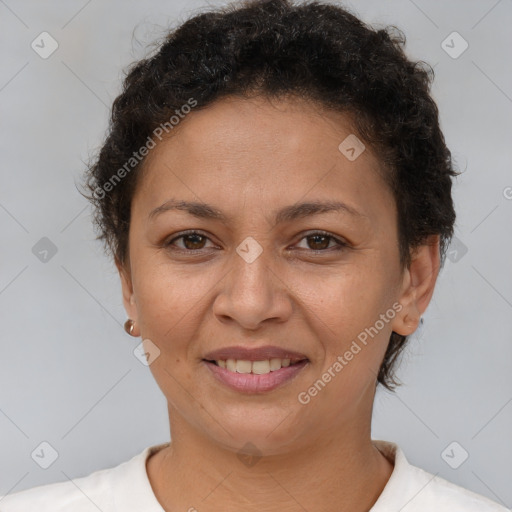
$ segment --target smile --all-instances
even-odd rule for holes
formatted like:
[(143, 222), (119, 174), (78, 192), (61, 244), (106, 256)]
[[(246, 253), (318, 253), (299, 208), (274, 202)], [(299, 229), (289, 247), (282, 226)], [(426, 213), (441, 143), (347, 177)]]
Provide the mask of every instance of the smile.
[[(251, 373), (259, 375), (263, 374), (267, 374), (271, 372), (276, 371), (284, 367), (289, 367), (291, 364), (291, 359), (271, 358), (273, 359), (268, 359), (256, 361), (230, 359), (213, 361), (215, 364), (232, 372), (247, 374)], [(295, 364), (300, 361), (293, 362)]]
[(289, 381), (293, 378), (308, 364), (309, 360), (305, 359), (293, 362), (289, 359), (272, 358), (268, 359), (255, 361), (230, 359), (224, 360), (203, 360), (216, 379), (234, 390), (249, 393), (254, 393), (271, 391)]

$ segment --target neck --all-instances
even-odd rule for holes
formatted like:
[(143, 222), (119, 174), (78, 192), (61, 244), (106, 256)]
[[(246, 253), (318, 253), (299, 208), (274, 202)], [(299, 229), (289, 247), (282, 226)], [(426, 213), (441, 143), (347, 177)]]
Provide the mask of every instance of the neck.
[(190, 427), (176, 411), (172, 411), (172, 443), (148, 460), (147, 467), (148, 475), (156, 497), (166, 511), (177, 510), (209, 512), (303, 511), (308, 510), (367, 512), (379, 497), (393, 470), (393, 465), (372, 445), (370, 430), (371, 414), (365, 425), (348, 423), (334, 432), (327, 430), (312, 438), (309, 443), (283, 454), (251, 457), (221, 446)]

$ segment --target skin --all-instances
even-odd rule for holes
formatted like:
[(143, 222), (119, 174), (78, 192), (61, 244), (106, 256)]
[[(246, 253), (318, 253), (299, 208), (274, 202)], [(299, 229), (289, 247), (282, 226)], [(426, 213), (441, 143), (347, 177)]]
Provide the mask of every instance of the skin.
[[(345, 114), (321, 110), (318, 105), (292, 98), (271, 101), (256, 97), (251, 99), (227, 98), (189, 114), (172, 133), (149, 154), (132, 203), (128, 261), (123, 266), (117, 260), (126, 312), (135, 322), (134, 335), (150, 340), (161, 352), (149, 367), (167, 402), (172, 443), (148, 459), (147, 473), (156, 497), (165, 510), (234, 511), (368, 511), (375, 502), (392, 474), (393, 466), (371, 442), (371, 421), (377, 376), (392, 330), (405, 336), (414, 332), (431, 298), (439, 268), (439, 239), (436, 235), (414, 251), (409, 269), (400, 267), (396, 208), (392, 193), (383, 180), (379, 162), (369, 147), (354, 161), (349, 161), (337, 147), (353, 131)], [(271, 392), (247, 395), (234, 391), (215, 380), (202, 360), (207, 351), (234, 345), (257, 347), (269, 344), (304, 352), (310, 361), (295, 378)], [(403, 307), (384, 327), (306, 406), (297, 400), (299, 392), (306, 391), (349, 348), (353, 340), (397, 302)], [(273, 211), (305, 200), (341, 200), (362, 214), (357, 216), (344, 212), (324, 213), (275, 225)], [(149, 221), (148, 213), (171, 198), (209, 203), (233, 218), (229, 223), (195, 217), (183, 211), (170, 210)], [(250, 235), (264, 250), (250, 265), (235, 250)], [(239, 456), (248, 441), (257, 448), (259, 457), (253, 465), (242, 464)], [(335, 239), (317, 239), (309, 233), (321, 229), (349, 244), (337, 252)], [(205, 238), (182, 238), (166, 244), (187, 229), (199, 230)]]

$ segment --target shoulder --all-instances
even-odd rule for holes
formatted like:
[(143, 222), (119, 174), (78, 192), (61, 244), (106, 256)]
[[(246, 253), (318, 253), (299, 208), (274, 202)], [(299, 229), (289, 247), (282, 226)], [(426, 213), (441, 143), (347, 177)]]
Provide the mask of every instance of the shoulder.
[(145, 468), (145, 461), (150, 454), (159, 449), (161, 445), (148, 447), (130, 459), (114, 467), (98, 470), (86, 476), (55, 483), (43, 485), (0, 497), (0, 512), (99, 512), (107, 512), (119, 510), (135, 510), (132, 505), (138, 506), (142, 504), (141, 508), (151, 509), (145, 505), (149, 502), (153, 505), (151, 491)]
[(29, 512), (33, 511), (44, 512), (60, 512), (66, 510), (72, 510), (76, 512), (98, 512), (98, 509), (105, 511), (112, 510), (112, 497), (109, 482), (114, 468), (97, 471), (87, 476), (67, 481), (38, 486), (26, 490), (0, 497), (0, 512)]
[(507, 508), (487, 498), (413, 465), (408, 462), (402, 450), (394, 443), (383, 441), (373, 441), (375, 445), (395, 466), (391, 476), (379, 498), (370, 512), (386, 512), (390, 510), (400, 510), (404, 512), (429, 512), (433, 511), (442, 512), (511, 512)]
[[(509, 509), (483, 496), (423, 470), (412, 465), (410, 468), (411, 475), (411, 479), (416, 482), (418, 487), (417, 496), (412, 499), (410, 510), (412, 511), (435, 510), (439, 512), (449, 511), (480, 512), (509, 512)], [(418, 505), (417, 509), (414, 506), (415, 500)], [(404, 512), (409, 511), (409, 508), (405, 507)]]

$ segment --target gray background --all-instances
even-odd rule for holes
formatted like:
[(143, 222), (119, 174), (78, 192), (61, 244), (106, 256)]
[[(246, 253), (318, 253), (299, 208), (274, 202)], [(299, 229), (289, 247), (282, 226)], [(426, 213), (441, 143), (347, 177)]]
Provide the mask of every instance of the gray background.
[[(148, 370), (132, 353), (140, 341), (126, 335), (121, 327), (125, 319), (117, 273), (93, 235), (89, 206), (75, 189), (88, 158), (103, 140), (111, 103), (119, 91), (123, 67), (144, 55), (147, 44), (206, 5), (206, 1), (56, 1), (48, 2), (0, 0), (0, 105), (1, 109), (0, 270), (1, 352), (0, 363), (0, 495), (39, 485), (77, 477), (124, 462), (147, 446), (169, 440), (166, 402)], [(379, 25), (391, 23), (406, 31), (408, 55), (435, 65), (436, 77), (433, 93), (441, 112), (442, 127), (459, 169), (464, 171), (454, 189), (458, 217), (455, 242), (422, 327), (410, 343), (399, 374), (404, 385), (395, 395), (379, 390), (375, 404), (373, 438), (397, 441), (413, 464), (511, 507), (512, 413), (512, 198), (511, 146), (512, 82), (510, 63), (512, 4), (510, 0), (431, 2), (424, 0), (363, 0), (349, 4), (365, 21)], [(42, 59), (30, 46), (42, 31), (48, 31), (60, 46), (48, 59)], [(456, 59), (447, 54), (440, 44), (455, 30), (469, 43), (469, 48)], [(46, 440), (60, 455), (48, 469), (42, 469), (30, 456)], [(461, 461), (465, 449), (470, 457), (455, 470), (441, 456), (453, 441), (459, 443), (449, 452), (451, 465)], [(37, 255), (43, 236), (51, 240), (58, 252)], [(452, 52), (461, 49), (460, 40), (448, 41)]]

